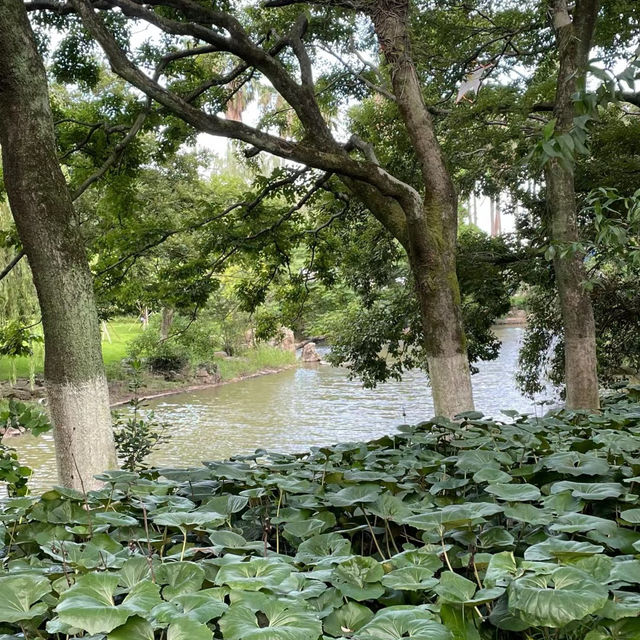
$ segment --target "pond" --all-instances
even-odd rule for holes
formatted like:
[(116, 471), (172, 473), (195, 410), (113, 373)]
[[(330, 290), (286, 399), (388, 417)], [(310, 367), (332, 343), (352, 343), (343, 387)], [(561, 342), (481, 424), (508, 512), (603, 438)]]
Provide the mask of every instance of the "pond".
[[(258, 448), (285, 451), (303, 451), (313, 445), (324, 445), (338, 442), (373, 439), (394, 431), (399, 424), (419, 422), (433, 416), (431, 397), (425, 375), (420, 372), (409, 372), (402, 382), (391, 381), (373, 389), (364, 389), (357, 380), (349, 380), (347, 370), (326, 365), (305, 365), (282, 372), (208, 389), (168, 396), (147, 402), (148, 407), (154, 409), (158, 419), (171, 425), (171, 439), (152, 455), (151, 463), (161, 466), (194, 466), (205, 460), (223, 459), (236, 454), (252, 453)], [(488, 415), (498, 415), (501, 409), (514, 409), (524, 412), (543, 412), (532, 401), (521, 396), (515, 386), (514, 376), (523, 328), (507, 326), (496, 329), (503, 346), (496, 361), (480, 363), (480, 372), (472, 377), (476, 409)], [(23, 462), (34, 469), (33, 489), (44, 489), (56, 483), (56, 475), (52, 436), (48, 434), (38, 439), (27, 437), (16, 438), (11, 442), (19, 451)]]

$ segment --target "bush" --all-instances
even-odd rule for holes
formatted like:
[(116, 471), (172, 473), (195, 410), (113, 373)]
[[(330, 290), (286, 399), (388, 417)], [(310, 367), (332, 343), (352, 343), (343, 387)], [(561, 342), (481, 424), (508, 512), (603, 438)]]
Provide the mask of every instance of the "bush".
[(184, 346), (173, 339), (161, 340), (159, 333), (155, 327), (150, 327), (129, 344), (129, 354), (133, 360), (141, 360), (151, 372), (168, 375), (186, 370), (190, 363), (190, 354)]

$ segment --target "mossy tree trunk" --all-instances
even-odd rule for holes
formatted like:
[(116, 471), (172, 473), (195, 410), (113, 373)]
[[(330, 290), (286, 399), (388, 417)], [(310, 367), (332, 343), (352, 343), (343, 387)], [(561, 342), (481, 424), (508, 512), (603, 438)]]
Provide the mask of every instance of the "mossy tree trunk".
[[(565, 368), (566, 404), (568, 408), (597, 410), (599, 406), (595, 320), (590, 296), (583, 286), (587, 277), (582, 254), (573, 252), (565, 255), (557, 249), (554, 259), (554, 268), (562, 315), (565, 347)], [(577, 0), (572, 14), (566, 0), (553, 0), (552, 15), (559, 61), (554, 112), (556, 120), (555, 135), (569, 133), (573, 127), (574, 111), (573, 97), (585, 76), (598, 8), (598, 0)], [(562, 248), (579, 241), (576, 195), (572, 168), (554, 158), (548, 161), (545, 170), (548, 209), (550, 213), (552, 245)]]
[(426, 351), (436, 413), (440, 415), (451, 416), (474, 408), (466, 342), (462, 319), (459, 285), (456, 272), (456, 254), (458, 211), (457, 195), (437, 138), (431, 116), (424, 103), (420, 83), (412, 56), (408, 26), (409, 0), (376, 0), (370, 12), (381, 48), (389, 67), (393, 90), (401, 116), (420, 164), (424, 187), (421, 206), (406, 210), (406, 245), (422, 313)]
[(57, 158), (53, 121), (50, 109), (46, 75), (22, 0), (1, 0), (0, 5), (0, 142), (2, 149), (4, 180), (13, 216), (31, 268), (41, 310), (45, 342), (45, 374), (50, 412), (54, 427), (59, 479), (63, 485), (81, 490), (97, 487), (94, 474), (116, 466), (107, 387), (101, 353), (100, 332), (91, 276), (81, 236), (75, 222), (71, 196)]

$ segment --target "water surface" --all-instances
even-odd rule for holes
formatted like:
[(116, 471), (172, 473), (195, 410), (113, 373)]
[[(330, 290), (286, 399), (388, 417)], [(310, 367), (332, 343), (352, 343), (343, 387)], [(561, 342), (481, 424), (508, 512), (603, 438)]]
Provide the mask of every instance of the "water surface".
[[(364, 389), (358, 380), (349, 380), (347, 370), (326, 365), (305, 365), (282, 372), (205, 390), (178, 394), (147, 402), (157, 418), (171, 425), (172, 438), (151, 456), (151, 463), (162, 466), (194, 466), (205, 460), (223, 459), (235, 454), (253, 453), (257, 448), (284, 451), (303, 451), (314, 445), (332, 444), (337, 442), (372, 439), (394, 431), (399, 424), (419, 422), (433, 416), (433, 405), (425, 374), (417, 371), (407, 373), (402, 382), (391, 381), (372, 389)], [(472, 377), (476, 408), (488, 415), (498, 415), (501, 409), (514, 409), (524, 412), (541, 411), (532, 401), (521, 396), (513, 383), (522, 331), (521, 327), (500, 327), (496, 330), (503, 344), (499, 358), (494, 361), (480, 363), (480, 372)], [(23, 462), (34, 469), (33, 487), (41, 489), (55, 484), (56, 479), (52, 437), (48, 434), (38, 439), (23, 437), (12, 440), (19, 450)]]

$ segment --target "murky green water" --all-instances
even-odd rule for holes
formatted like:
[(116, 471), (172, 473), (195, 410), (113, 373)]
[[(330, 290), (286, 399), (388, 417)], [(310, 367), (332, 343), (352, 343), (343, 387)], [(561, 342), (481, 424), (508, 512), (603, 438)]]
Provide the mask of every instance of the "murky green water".
[[(310, 446), (374, 438), (393, 431), (399, 423), (416, 423), (433, 415), (431, 399), (424, 373), (410, 372), (402, 382), (389, 382), (373, 390), (363, 389), (357, 380), (350, 381), (345, 370), (323, 365), (308, 365), (274, 374), (206, 390), (165, 397), (148, 403), (158, 418), (172, 425), (172, 439), (153, 455), (152, 463), (163, 466), (192, 466), (204, 461), (225, 458), (235, 454), (250, 453), (259, 448), (286, 451), (303, 451)], [(499, 359), (481, 364), (479, 373), (472, 378), (477, 409), (489, 415), (497, 415), (501, 409), (515, 409), (525, 412), (535, 412), (536, 406), (517, 392), (513, 379), (522, 329), (518, 327), (505, 327), (497, 329), (503, 345)], [(24, 437), (13, 440), (24, 462), (35, 470), (34, 489), (54, 485), (56, 477), (52, 438), (48, 435), (39, 439)]]

